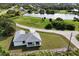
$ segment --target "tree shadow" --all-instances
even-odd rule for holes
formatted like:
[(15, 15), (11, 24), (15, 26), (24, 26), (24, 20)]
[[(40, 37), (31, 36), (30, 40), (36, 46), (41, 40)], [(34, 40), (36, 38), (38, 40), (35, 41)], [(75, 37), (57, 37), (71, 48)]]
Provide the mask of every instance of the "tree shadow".
[(8, 38), (9, 37), (4, 36), (6, 37), (0, 36), (0, 41), (2, 41)]

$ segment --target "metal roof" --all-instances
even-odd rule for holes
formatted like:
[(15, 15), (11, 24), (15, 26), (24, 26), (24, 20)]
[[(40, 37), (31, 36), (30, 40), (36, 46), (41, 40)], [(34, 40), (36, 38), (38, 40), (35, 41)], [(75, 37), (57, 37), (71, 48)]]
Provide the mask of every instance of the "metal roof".
[(39, 33), (35, 32), (30, 32), (26, 33), (25, 31), (21, 30), (20, 31), (16, 31), (15, 36), (13, 41), (24, 41), (28, 42), (29, 40), (29, 42), (34, 41), (41, 41), (41, 39)]

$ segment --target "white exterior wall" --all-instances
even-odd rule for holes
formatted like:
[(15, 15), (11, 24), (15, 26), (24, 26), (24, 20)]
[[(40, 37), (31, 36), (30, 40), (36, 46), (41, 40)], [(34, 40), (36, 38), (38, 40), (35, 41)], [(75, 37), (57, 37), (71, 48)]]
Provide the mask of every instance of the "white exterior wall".
[(23, 43), (24, 42), (18, 41), (19, 42), (15, 41), (13, 42), (15, 47), (16, 46), (27, 45)]
[[(27, 45), (27, 47), (32, 47), (37, 46), (36, 43), (37, 42), (33, 42), (34, 44), (35, 45), (31, 45), (29, 46), (27, 41), (24, 45), (24, 43), (20, 41), (14, 41), (13, 44), (14, 42), (14, 46), (18, 46)], [(38, 42), (40, 43), (38, 46), (42, 45), (41, 44), (41, 41)]]
[[(34, 44), (35, 45), (31, 45), (29, 46), (27, 41), (27, 47), (32, 47), (37, 46), (36, 43), (37, 42), (33, 42)], [(38, 46), (41, 46), (41, 41), (39, 41), (39, 45)]]

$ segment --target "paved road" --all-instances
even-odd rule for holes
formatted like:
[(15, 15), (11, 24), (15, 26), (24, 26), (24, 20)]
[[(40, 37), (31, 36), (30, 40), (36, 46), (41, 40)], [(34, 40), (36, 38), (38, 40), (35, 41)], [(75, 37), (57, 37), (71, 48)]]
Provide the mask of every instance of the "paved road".
[(45, 32), (54, 33), (62, 35), (68, 39), (69, 41), (70, 39), (71, 34), (72, 32), (72, 36), (71, 40), (72, 38), (71, 43), (74, 44), (78, 49), (79, 47), (79, 42), (75, 37), (78, 33), (79, 35), (79, 32), (77, 31), (57, 31), (53, 30), (55, 31), (51, 30), (41, 29), (29, 27), (22, 25), (21, 25), (17, 23), (16, 22), (16, 26), (26, 29), (33, 29), (37, 31)]

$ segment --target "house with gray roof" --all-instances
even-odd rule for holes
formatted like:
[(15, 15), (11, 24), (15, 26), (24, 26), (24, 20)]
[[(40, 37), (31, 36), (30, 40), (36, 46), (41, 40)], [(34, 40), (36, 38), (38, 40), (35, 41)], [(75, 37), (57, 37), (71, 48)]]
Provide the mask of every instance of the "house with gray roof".
[(31, 32), (26, 32), (23, 30), (18, 30), (20, 31), (16, 31), (13, 41), (14, 46), (19, 46), (26, 45), (27, 47), (31, 47), (40, 46), (41, 44), (41, 38), (39, 34), (40, 33), (35, 32), (37, 31), (31, 30), (29, 31)]

